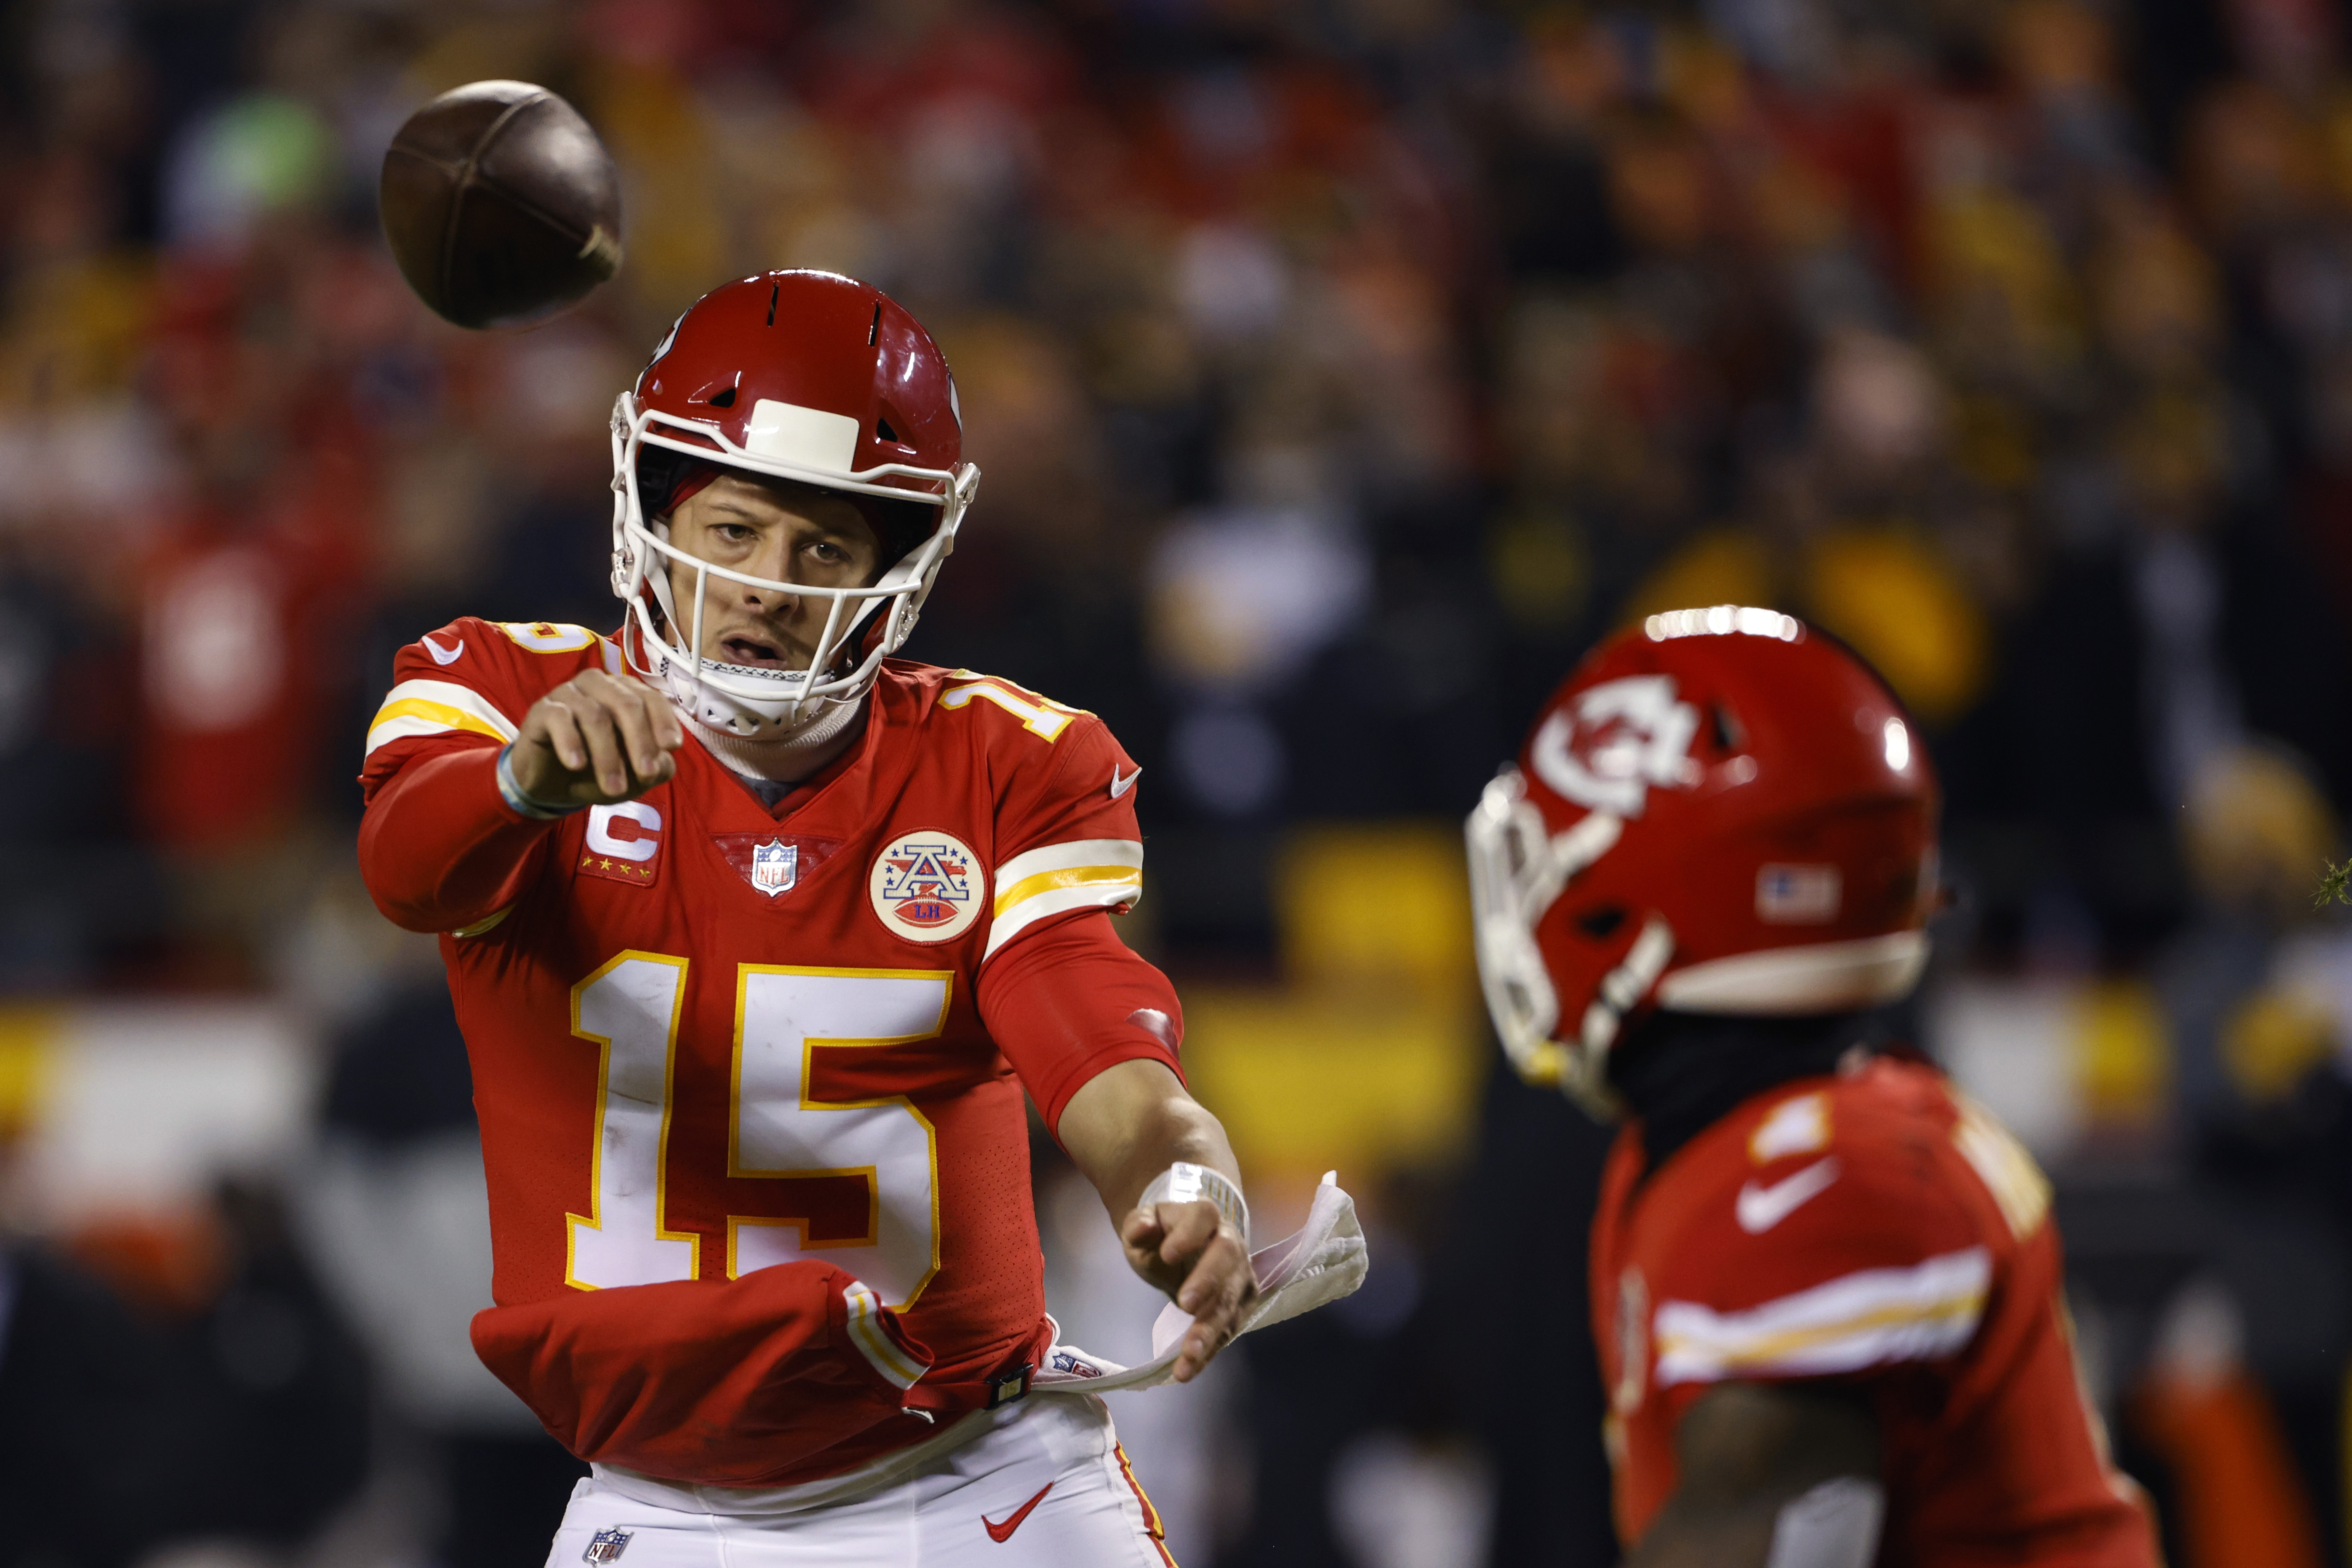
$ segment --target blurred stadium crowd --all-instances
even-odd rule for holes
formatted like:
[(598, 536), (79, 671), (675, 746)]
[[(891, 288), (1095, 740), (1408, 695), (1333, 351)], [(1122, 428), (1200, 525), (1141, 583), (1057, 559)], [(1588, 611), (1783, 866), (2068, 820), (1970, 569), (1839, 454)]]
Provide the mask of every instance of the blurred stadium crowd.
[[(1185, 984), (1196, 1079), (1273, 1194), (1341, 1163), (1378, 1233), (1363, 1296), (1248, 1346), (1220, 1382), (1118, 1412), (1184, 1562), (1398, 1567), (1611, 1562), (1580, 1267), (1599, 1131), (1496, 1077), (1470, 975), (1455, 823), (1581, 647), (1630, 616), (1725, 602), (1778, 605), (1847, 638), (1913, 707), (1948, 781), (1951, 908), (1915, 1028), (2058, 1176), (2092, 1394), (2192, 1568), (2345, 1561), (2345, 1362), (2352, 1319), (2352, 930), (2311, 904), (2352, 778), (2352, 62), (2338, 0), (1734, 0), (1609, 6), (1441, 0), (7, 0), (0, 5), (0, 1140), (10, 1151), (0, 1342), (0, 1563), (534, 1563), (574, 1468), (472, 1363), (462, 1325), (488, 1286), (466, 1073), (434, 958), (376, 920), (352, 868), (359, 742), (397, 646), (461, 613), (609, 626), (606, 413), (671, 318), (711, 283), (761, 265), (824, 266), (879, 283), (929, 323), (956, 368), (983, 498), (910, 652), (1003, 675), (1102, 714), (1145, 768), (1152, 890), (1130, 933)], [(374, 173), (394, 128), (428, 95), (483, 76), (539, 80), (582, 107), (625, 171), (627, 266), (585, 309), (527, 335), (463, 334), (406, 294), (373, 226)], [(1148, 1321), (1093, 1210), (1043, 1147), (1038, 1170), (1057, 1300)]]

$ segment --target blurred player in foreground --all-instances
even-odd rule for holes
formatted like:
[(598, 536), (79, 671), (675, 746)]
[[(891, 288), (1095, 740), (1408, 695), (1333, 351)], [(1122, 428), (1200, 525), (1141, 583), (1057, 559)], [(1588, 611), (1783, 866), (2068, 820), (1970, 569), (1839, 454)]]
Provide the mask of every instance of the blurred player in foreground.
[(1724, 606), (1658, 616), (1591, 653), (1540, 714), (1518, 765), (1495, 780), (1468, 825), (1482, 973), (1497, 1030), (1521, 1074), (1623, 1124), (1606, 1174), (1591, 1237), (1591, 1279), (1619, 1531), (1632, 1568), (1864, 1568), (1874, 1562), (1941, 1567), (1985, 1563), (2156, 1568), (2153, 1530), (2136, 1489), (2107, 1464), (2103, 1429), (2079, 1393), (2048, 1185), (2021, 1145), (1927, 1065), (1890, 1053), (1872, 1014), (1916, 986), (1927, 954), (1924, 921), (1936, 899), (1937, 785), (1896, 700), (1853, 656), (1777, 611)]
[(475, 1320), (481, 1356), (595, 1472), (575, 1493), (550, 1561), (699, 1565), (809, 1558), (865, 1563), (1162, 1563), (1160, 1530), (1094, 1397), (1030, 1397), (1118, 1372), (1052, 1341), (1032, 1209), (1023, 1089), (1105, 1201), (1134, 1267), (1190, 1313), (1162, 1370), (1189, 1379), (1256, 1312), (1245, 1207), (1224, 1131), (1181, 1084), (1177, 998), (1108, 925), (1141, 891), (1134, 766), (1097, 720), (997, 679), (894, 660), (975, 492), (949, 368), (923, 328), (877, 289), (827, 273), (772, 272), (726, 284), (685, 313), (615, 411), (614, 583), (627, 618), (613, 637), (572, 626), (461, 619), (404, 648), (368, 739), (362, 865), (379, 906), (409, 930), (438, 931), (471, 1059), (490, 1192), (498, 1306)]

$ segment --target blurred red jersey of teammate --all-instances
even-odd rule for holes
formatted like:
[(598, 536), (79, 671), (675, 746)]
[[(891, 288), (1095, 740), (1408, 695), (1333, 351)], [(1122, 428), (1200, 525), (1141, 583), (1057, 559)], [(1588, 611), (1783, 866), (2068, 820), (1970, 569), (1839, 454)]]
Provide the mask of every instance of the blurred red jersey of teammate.
[(1886, 1510), (1879, 1563), (1937, 1568), (2023, 1563), (2068, 1568), (2148, 1568), (2158, 1558), (2137, 1489), (2107, 1464), (2104, 1434), (2078, 1389), (2048, 1184), (2021, 1146), (1929, 1068), (1881, 1058), (1856, 1073), (1784, 1083), (1750, 1099), (1646, 1173), (1638, 1124), (1622, 1131), (1605, 1176), (1591, 1251), (1592, 1309), (1606, 1387), (1618, 1525), (1623, 1540), (1639, 1541), (1675, 1485), (1675, 1426), (1697, 1396), (1723, 1382), (1840, 1381), (1865, 1396), (1880, 1426)]
[[(483, 1357), (582, 1456), (689, 1482), (774, 1488), (841, 1474), (932, 1435), (950, 1414), (1015, 1395), (1050, 1338), (1029, 1188), (1024, 1084), (1052, 1127), (1071, 1094), (1110, 1063), (1146, 1056), (1175, 1068), (1173, 1001), (1155, 972), (1062, 954), (1066, 975), (1146, 1020), (1124, 1032), (991, 1029), (991, 1006), (1024, 966), (1051, 962), (1080, 921), (1139, 896), (1141, 855), (1129, 762), (1098, 720), (996, 679), (893, 660), (881, 668), (866, 732), (845, 756), (772, 809), (697, 743), (678, 751), (677, 776), (634, 799), (535, 823), (496, 805), (495, 758), (537, 699), (585, 669), (624, 668), (616, 643), (577, 626), (462, 619), (405, 648), (369, 738), (362, 858), (372, 887), (427, 888), (395, 915), (413, 927), (467, 920), (440, 939), (472, 1064), (488, 1182), (498, 1308), (476, 1321)], [(521, 846), (501, 887), (464, 891), (437, 885), (418, 835), (456, 812), (379, 809), (391, 793), (442, 790)]]

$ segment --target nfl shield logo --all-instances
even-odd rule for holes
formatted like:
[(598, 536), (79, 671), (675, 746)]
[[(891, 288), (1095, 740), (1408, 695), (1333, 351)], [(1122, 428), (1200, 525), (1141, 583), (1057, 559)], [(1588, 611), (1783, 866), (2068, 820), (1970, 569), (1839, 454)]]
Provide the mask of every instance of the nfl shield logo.
[(609, 1563), (619, 1558), (631, 1539), (631, 1532), (615, 1528), (608, 1528), (595, 1532), (583, 1555), (583, 1561), (593, 1564)]
[(772, 899), (796, 885), (798, 844), (787, 845), (777, 838), (753, 848), (749, 880), (754, 889)]

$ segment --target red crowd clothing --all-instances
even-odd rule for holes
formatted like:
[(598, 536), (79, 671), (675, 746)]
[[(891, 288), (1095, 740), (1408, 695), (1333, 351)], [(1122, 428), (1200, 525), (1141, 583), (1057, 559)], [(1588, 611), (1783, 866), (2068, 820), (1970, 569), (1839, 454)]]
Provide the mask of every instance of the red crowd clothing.
[(1887, 1508), (1878, 1562), (1891, 1568), (1973, 1568), (1996, 1563), (2071, 1568), (2158, 1568), (2154, 1531), (2136, 1488), (2109, 1466), (2102, 1425), (2082, 1402), (2063, 1302), (2061, 1255), (2045, 1180), (2010, 1134), (1927, 1067), (1881, 1059), (1858, 1074), (1797, 1080), (1749, 1099), (1645, 1175), (1639, 1126), (1626, 1128), (1610, 1159), (1591, 1240), (1593, 1322), (1611, 1405), (1608, 1426), (1620, 1535), (1638, 1542), (1675, 1487), (1674, 1428), (1692, 1402), (1717, 1382), (1832, 1380), (1865, 1391), (1879, 1421)]
[(369, 738), (362, 870), (383, 911), (411, 929), (438, 929), (472, 1065), (490, 1196), (497, 1308), (477, 1320), (477, 1348), (576, 1453), (675, 1479), (744, 1487), (796, 1484), (853, 1468), (937, 1430), (905, 1409), (968, 1409), (1046, 1343), (1040, 1257), (1029, 1196), (1024, 1083), (1051, 1120), (1087, 1078), (1122, 1059), (1176, 1065), (1173, 996), (1164, 979), (1120, 948), (1102, 915), (1139, 897), (1141, 852), (1129, 761), (1098, 720), (995, 679), (898, 661), (885, 664), (853, 754), (771, 810), (690, 738), (673, 779), (635, 800), (542, 824), (510, 810), (496, 789), (495, 756), (539, 696), (584, 669), (623, 668), (615, 644), (578, 627), (465, 618), (403, 650)]

